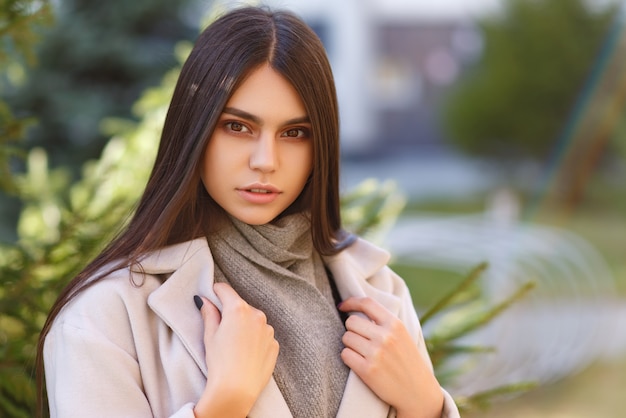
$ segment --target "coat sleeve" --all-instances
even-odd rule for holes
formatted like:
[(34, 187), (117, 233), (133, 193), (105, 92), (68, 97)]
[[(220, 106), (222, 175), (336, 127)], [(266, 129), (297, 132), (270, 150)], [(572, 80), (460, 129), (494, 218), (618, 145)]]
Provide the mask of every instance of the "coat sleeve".
[[(46, 381), (51, 418), (128, 416), (139, 417), (152, 417), (153, 413), (143, 390), (138, 363), (132, 354), (94, 330), (81, 329), (64, 322), (56, 323), (46, 338), (44, 349), (44, 358)], [(181, 407), (172, 417), (181, 418), (193, 418), (193, 404), (188, 404)]]
[[(385, 267), (379, 274), (387, 275), (391, 278), (393, 285), (393, 294), (400, 298), (401, 304), (398, 316), (400, 320), (404, 323), (417, 345), (420, 353), (432, 369), (432, 363), (428, 354), (422, 331), (421, 325), (414, 307), (410, 293), (405, 281), (389, 268)], [(441, 418), (460, 418), (460, 413), (452, 397), (443, 387), (444, 403)], [(395, 411), (391, 411), (390, 418), (395, 417)]]

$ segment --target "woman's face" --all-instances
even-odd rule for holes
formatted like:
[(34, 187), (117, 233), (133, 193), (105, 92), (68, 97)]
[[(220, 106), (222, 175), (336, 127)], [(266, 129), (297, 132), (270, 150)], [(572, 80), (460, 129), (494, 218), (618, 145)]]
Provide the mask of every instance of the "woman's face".
[(234, 93), (226, 105), (205, 150), (202, 178), (205, 187), (212, 199), (231, 215), (243, 222), (255, 225), (269, 223), (293, 203), (302, 190), (311, 172), (313, 163), (313, 141), (309, 119), (299, 95), (291, 84), (268, 65), (263, 65), (251, 73)]

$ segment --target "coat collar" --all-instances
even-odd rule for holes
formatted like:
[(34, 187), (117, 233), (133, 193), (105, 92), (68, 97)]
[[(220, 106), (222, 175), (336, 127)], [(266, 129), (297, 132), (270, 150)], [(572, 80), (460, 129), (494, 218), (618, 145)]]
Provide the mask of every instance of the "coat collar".
[(391, 287), (392, 283), (388, 278), (389, 271), (387, 265), (390, 259), (388, 252), (360, 238), (348, 248), (334, 256), (324, 257), (324, 261), (333, 275), (342, 300), (352, 296), (361, 297), (369, 296), (376, 300), (384, 306), (395, 315), (399, 313), (401, 305), (401, 299), (393, 294), (398, 290)]
[[(214, 274), (213, 258), (205, 238), (201, 238), (178, 244), (148, 254), (132, 270), (141, 273), (166, 276), (167, 278), (159, 288), (152, 292), (148, 299), (149, 306), (173, 331), (180, 339), (206, 377), (207, 373), (203, 341), (203, 322), (193, 302), (194, 294), (205, 296), (221, 310), (222, 305), (213, 290)], [(370, 296), (376, 299), (396, 315), (400, 308), (400, 300), (390, 293), (394, 289), (384, 289), (380, 290), (368, 283), (388, 263), (389, 254), (365, 241), (359, 239), (351, 246), (337, 255), (323, 258), (335, 279), (341, 298)], [(337, 417), (342, 418), (349, 418), (362, 415), (363, 411), (368, 411), (368, 417), (387, 417), (389, 406), (377, 397), (361, 380), (354, 372), (350, 371)], [(249, 417), (254, 418), (274, 417), (279, 418), (288, 418), (293, 417), (275, 381), (272, 377), (250, 412)]]

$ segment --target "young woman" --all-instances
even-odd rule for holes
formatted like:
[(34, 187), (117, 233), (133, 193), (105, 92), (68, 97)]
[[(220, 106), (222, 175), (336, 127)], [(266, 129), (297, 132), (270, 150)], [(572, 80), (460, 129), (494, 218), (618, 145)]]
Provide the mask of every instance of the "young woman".
[(293, 14), (244, 7), (225, 14), (203, 32), (183, 68), (166, 118), (155, 166), (129, 226), (61, 293), (40, 336), (39, 359), (44, 362), (50, 412), (53, 417), (316, 417), (459, 417), (455, 404), (434, 377), (417, 318), (405, 283), (386, 266), (389, 257), (384, 251), (341, 230), (338, 184), (339, 133), (336, 95), (329, 63), (318, 37)]

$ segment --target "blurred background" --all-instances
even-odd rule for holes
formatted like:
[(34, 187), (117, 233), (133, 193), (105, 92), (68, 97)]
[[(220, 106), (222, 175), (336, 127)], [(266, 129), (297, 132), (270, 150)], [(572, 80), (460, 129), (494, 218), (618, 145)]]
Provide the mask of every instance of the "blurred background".
[[(265, 0), (263, 5), (294, 10), (316, 31), (326, 47), (335, 75), (341, 110), (342, 144), (341, 188), (345, 195), (374, 196), (375, 209), (382, 214), (378, 228), (363, 232), (393, 253), (393, 267), (408, 281), (418, 312), (425, 315), (424, 331), (432, 344), (455, 337), (455, 344), (436, 365), (439, 377), (461, 403), (475, 395), (465, 417), (620, 417), (626, 409), (626, 209), (626, 61), (625, 2), (618, 0), (316, 0)], [(32, 398), (32, 352), (37, 331), (56, 292), (109, 238), (139, 195), (154, 156), (161, 123), (179, 66), (198, 33), (216, 13), (245, 2), (197, 0), (147, 0), (94, 2), (87, 0), (7, 0), (0, 2), (0, 69), (0, 252), (0, 405), (8, 416), (28, 416)], [(484, 261), (489, 264), (476, 280), (466, 281), (471, 270)], [(345, 219), (363, 218), (363, 212), (351, 211), (347, 202)], [(448, 302), (431, 316), (430, 306), (443, 298)], [(481, 325), (465, 333), (468, 317)]]

